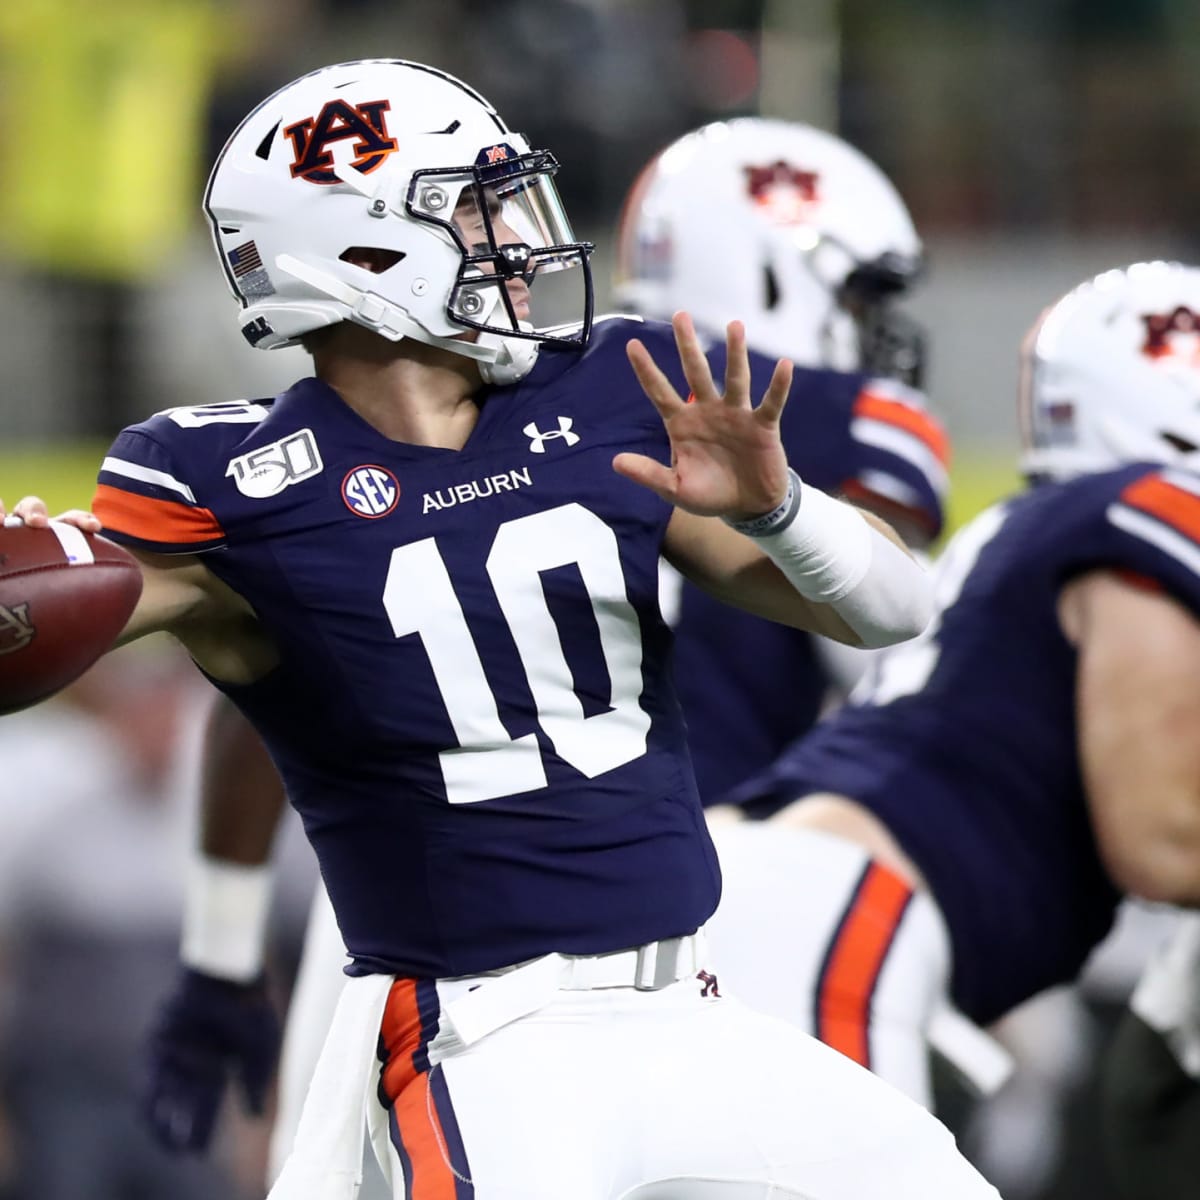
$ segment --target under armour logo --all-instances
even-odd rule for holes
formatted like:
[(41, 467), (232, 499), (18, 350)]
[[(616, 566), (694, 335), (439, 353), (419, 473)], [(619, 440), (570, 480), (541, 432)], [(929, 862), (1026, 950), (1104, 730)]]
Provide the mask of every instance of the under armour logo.
[(6, 655), (21, 650), (31, 642), (37, 631), (29, 619), (27, 602), (10, 607), (0, 605), (0, 655)]
[(564, 439), (567, 445), (572, 446), (578, 443), (581, 439), (579, 435), (571, 431), (573, 422), (573, 418), (560, 416), (557, 419), (559, 428), (546, 433), (539, 432), (535, 422), (531, 422), (523, 427), (523, 433), (531, 439), (530, 450), (535, 453), (545, 453), (545, 442), (553, 439), (560, 438)]
[(718, 986), (718, 979), (716, 975), (706, 971), (702, 970), (698, 972), (696, 977), (702, 984), (701, 997), (709, 997), (720, 998)]
[(530, 269), (532, 258), (531, 248), (525, 243), (509, 243), (500, 247), (499, 252), (502, 260), (501, 269), (506, 278), (520, 277), (525, 278)]

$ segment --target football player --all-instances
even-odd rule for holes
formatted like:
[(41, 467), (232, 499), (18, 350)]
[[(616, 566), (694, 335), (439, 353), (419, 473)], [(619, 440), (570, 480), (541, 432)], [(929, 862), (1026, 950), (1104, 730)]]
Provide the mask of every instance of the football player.
[[(1200, 268), (1152, 261), (1100, 274), (1049, 308), (1025, 341), (1019, 406), (1028, 489), (982, 513), (955, 536), (938, 560), (935, 575), (936, 617), (923, 637), (878, 657), (851, 701), (732, 797), (768, 821), (722, 827), (717, 840), (725, 877), (725, 896), (711, 932), (728, 986), (794, 1021), (928, 1103), (925, 1034), (947, 994), (975, 1023), (986, 1025), (1043, 989), (1072, 979), (1108, 930), (1121, 896), (1200, 905), (1200, 744), (1191, 734), (1200, 720), (1200, 477), (1186, 463), (1200, 439)], [(770, 929), (770, 945), (746, 932)]]
[[(659, 554), (730, 602), (853, 645), (884, 646), (920, 631), (929, 613), (925, 576), (885, 524), (803, 482), (787, 464), (777, 429), (791, 380), (786, 360), (766, 373), (750, 365), (741, 324), (728, 325), (723, 385), (717, 385), (688, 317), (678, 314), (672, 330), (620, 320), (591, 324), (588, 246), (575, 240), (553, 187), (554, 159), (510, 130), (478, 94), (437, 70), (394, 60), (325, 67), (278, 91), (244, 119), (218, 158), (204, 199), (220, 258), (251, 345), (306, 344), (316, 373), (273, 400), (168, 410), (120, 434), (102, 465), (94, 509), (107, 534), (134, 549), (143, 565), (144, 594), (123, 638), (170, 629), (264, 739), (312, 842), (352, 961), (291, 1156), (272, 1192), (280, 1200), (352, 1196), (366, 1127), (398, 1197), (868, 1197), (994, 1196), (932, 1116), (814, 1040), (721, 996), (699, 932), (717, 902), (719, 876), (692, 779), (656, 591)], [(197, 954), (221, 950), (219, 929), (196, 930)], [(563, 305), (577, 281), (575, 320)]]
[[(902, 200), (877, 167), (842, 140), (799, 123), (749, 118), (705, 126), (662, 151), (641, 173), (622, 212), (615, 293), (622, 305), (661, 319), (690, 304), (708, 331), (708, 357), (715, 371), (724, 370), (723, 327), (741, 311), (755, 362), (767, 371), (769, 354), (800, 359), (780, 429), (789, 458), (805, 479), (882, 514), (914, 545), (924, 546), (942, 529), (947, 438), (912, 386), (923, 366), (923, 338), (893, 303), (919, 275), (923, 251)], [(767, 764), (812, 723), (834, 679), (862, 666), (840, 644), (730, 608), (664, 565), (661, 597), (675, 630), (676, 685), (688, 727), (702, 803), (718, 802), (730, 786)], [(232, 992), (194, 969), (183, 973), (156, 1039), (152, 1126), (168, 1143), (200, 1148), (211, 1129), (224, 1079), (193, 1052), (198, 1039), (242, 1069), (262, 1070), (261, 1040), (238, 1035), (254, 1015), (266, 1020), (270, 1004), (257, 976), (258, 956), (249, 946), (234, 975), (229, 964), (207, 964), (246, 990)], [(317, 889), (300, 976), (289, 1010), (271, 1158), (275, 1174), (294, 1140), (299, 1108), (340, 989), (345, 950), (326, 897)], [(229, 828), (255, 804), (275, 812), (258, 782), (264, 754), (227, 711), (216, 718), (224, 748), (210, 775), (206, 807), (218, 829)], [(269, 883), (212, 839), (191, 877), (188, 929), (205, 919), (194, 914), (213, 902), (207, 876), (235, 874), (256, 899), (240, 906), (258, 917), (242, 928), (255, 947), (260, 944)], [(184, 961), (194, 966), (191, 932), (185, 935)]]

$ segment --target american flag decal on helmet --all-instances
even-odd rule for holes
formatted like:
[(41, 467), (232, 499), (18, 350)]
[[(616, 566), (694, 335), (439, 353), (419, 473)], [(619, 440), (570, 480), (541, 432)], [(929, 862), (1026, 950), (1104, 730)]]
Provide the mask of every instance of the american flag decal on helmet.
[(240, 278), (255, 270), (262, 269), (262, 261), (254, 241), (251, 240), (228, 252), (228, 258), (235, 277)]

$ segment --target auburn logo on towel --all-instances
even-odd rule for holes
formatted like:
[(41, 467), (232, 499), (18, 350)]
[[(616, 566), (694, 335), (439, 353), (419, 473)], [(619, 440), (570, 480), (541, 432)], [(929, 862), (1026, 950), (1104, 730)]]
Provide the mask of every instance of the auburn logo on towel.
[(292, 142), (294, 158), (289, 168), (292, 175), (320, 185), (331, 185), (339, 182), (333, 170), (334, 160), (329, 148), (331, 144), (352, 138), (355, 157), (350, 165), (364, 175), (374, 171), (398, 148), (397, 142), (388, 135), (385, 115), (391, 108), (388, 100), (371, 101), (353, 105), (341, 98), (327, 102), (316, 118), (306, 118), (285, 128), (283, 132)]

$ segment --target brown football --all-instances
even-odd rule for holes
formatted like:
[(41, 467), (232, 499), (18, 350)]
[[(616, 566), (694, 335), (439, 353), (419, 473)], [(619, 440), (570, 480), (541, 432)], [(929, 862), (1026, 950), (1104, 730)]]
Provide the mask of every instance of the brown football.
[(57, 522), (39, 530), (22, 525), (0, 525), (0, 715), (18, 711), (50, 696), (83, 674), (114, 642), (133, 611), (142, 590), (140, 565), (125, 549), (106, 539)]

